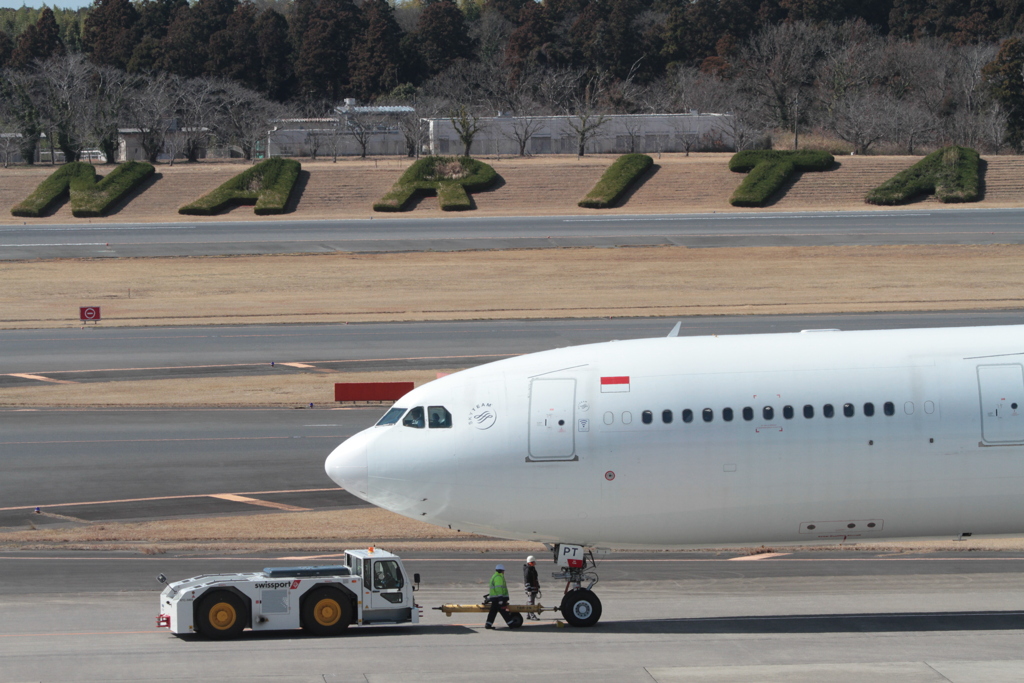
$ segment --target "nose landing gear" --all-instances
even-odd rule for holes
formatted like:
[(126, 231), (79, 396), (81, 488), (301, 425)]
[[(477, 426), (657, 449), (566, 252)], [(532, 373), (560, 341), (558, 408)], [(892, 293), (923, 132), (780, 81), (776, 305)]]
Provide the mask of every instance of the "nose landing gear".
[(602, 604), (592, 588), (600, 579), (593, 569), (597, 566), (592, 553), (577, 545), (557, 544), (553, 548), (555, 562), (561, 568), (561, 572), (552, 574), (553, 578), (566, 580), (566, 590), (560, 606), (560, 612), (568, 624), (577, 627), (588, 627), (597, 624), (602, 614)]

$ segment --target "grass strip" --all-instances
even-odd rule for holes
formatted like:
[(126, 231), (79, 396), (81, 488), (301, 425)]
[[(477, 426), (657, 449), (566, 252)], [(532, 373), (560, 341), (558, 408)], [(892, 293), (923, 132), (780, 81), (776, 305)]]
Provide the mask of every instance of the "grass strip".
[(974, 202), (980, 200), (980, 156), (974, 149), (957, 146), (948, 146), (931, 153), (909, 168), (899, 173), (867, 193), (865, 203), (880, 205), (893, 205), (905, 202), (916, 196), (935, 194), (939, 201), (946, 203)]
[(732, 172), (748, 173), (747, 177), (734, 192), (729, 201), (731, 205), (742, 207), (763, 207), (774, 194), (780, 190), (788, 178), (797, 171), (828, 171), (834, 164), (834, 158), (830, 153), (819, 151), (795, 151), (750, 150), (736, 153), (729, 162), (729, 167)]
[(626, 193), (653, 164), (653, 158), (644, 154), (624, 154), (611, 164), (591, 191), (577, 203), (579, 207), (596, 209), (611, 208)]
[(156, 172), (150, 163), (130, 161), (119, 165), (109, 174), (97, 183), (95, 166), (85, 162), (71, 162), (63, 165), (48, 177), (24, 200), (11, 209), (12, 215), (22, 217), (39, 217), (56, 202), (70, 194), (72, 213), (75, 217), (98, 217), (103, 215), (110, 207), (137, 187)]
[(462, 211), (474, 208), (469, 193), (485, 190), (496, 182), (498, 174), (490, 165), (469, 157), (453, 157), (427, 156), (413, 163), (402, 175), (389, 192), (373, 204), (373, 210), (380, 212), (401, 212), (418, 193), (438, 196), (440, 207), (442, 211)]
[(301, 170), (301, 165), (297, 160), (274, 157), (257, 164), (232, 178), (211, 192), (180, 208), (178, 213), (188, 215), (213, 215), (231, 206), (240, 205), (254, 205), (254, 213), (258, 215), (280, 214), (284, 212), (290, 196)]

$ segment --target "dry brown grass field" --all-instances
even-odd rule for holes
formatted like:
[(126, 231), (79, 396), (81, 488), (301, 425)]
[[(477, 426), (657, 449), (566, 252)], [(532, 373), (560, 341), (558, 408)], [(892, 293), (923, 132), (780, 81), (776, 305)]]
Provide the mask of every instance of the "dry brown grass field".
[[(177, 210), (248, 167), (244, 163), (206, 162), (157, 166), (157, 177), (106, 218), (74, 219), (66, 202), (51, 215), (37, 220), (12, 217), (9, 209), (26, 197), (54, 168), (46, 165), (0, 169), (0, 224), (71, 222), (186, 222), (254, 220), (262, 221), (367, 218), (374, 214), (370, 208), (392, 185), (412, 160), (389, 157), (372, 159), (341, 158), (338, 162), (300, 160), (307, 175), (300, 182), (301, 196), (291, 212), (283, 216), (255, 216), (251, 207), (238, 207), (213, 217), (180, 216)], [(729, 154), (701, 154), (677, 154), (654, 155), (656, 169), (623, 205), (600, 214), (735, 211), (739, 212), (859, 209), (870, 210), (892, 207), (873, 207), (862, 202), (866, 192), (918, 160), (917, 156), (839, 156), (837, 167), (828, 172), (801, 174), (790, 183), (784, 195), (764, 209), (736, 209), (727, 200), (745, 176), (728, 171)], [(477, 206), (472, 215), (564, 215), (588, 212), (576, 205), (618, 155), (599, 155), (580, 158), (565, 156), (481, 158), (496, 168), (502, 179), (494, 189), (473, 195)], [(1007, 156), (988, 156), (984, 199), (970, 206), (987, 207), (1024, 206), (1024, 158)], [(387, 214), (387, 218), (444, 216), (435, 198), (424, 198), (409, 212)], [(923, 199), (930, 209), (946, 206), (933, 199)]]

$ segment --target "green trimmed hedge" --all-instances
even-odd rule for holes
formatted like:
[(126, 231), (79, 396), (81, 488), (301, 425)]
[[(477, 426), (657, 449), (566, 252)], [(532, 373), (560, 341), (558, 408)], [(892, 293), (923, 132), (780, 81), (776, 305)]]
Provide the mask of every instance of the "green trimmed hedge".
[(240, 205), (255, 205), (254, 213), (258, 215), (280, 214), (284, 212), (294, 186), (298, 179), (302, 164), (295, 160), (273, 157), (257, 164), (232, 178), (211, 192), (180, 208), (178, 213), (188, 215), (213, 215), (231, 206)]
[[(389, 192), (373, 204), (373, 210), (380, 212), (401, 212), (418, 193), (438, 196), (440, 207), (443, 211), (471, 210), (473, 206), (469, 193), (485, 190), (497, 181), (498, 175), (491, 166), (470, 157), (451, 157), (427, 156), (413, 163), (402, 175)], [(451, 170), (459, 168), (466, 174), (462, 177), (453, 179), (449, 177)]]
[(71, 162), (62, 166), (43, 181), (30, 196), (12, 208), (11, 214), (21, 217), (40, 217), (53, 203), (70, 194), (72, 213), (75, 217), (102, 217), (109, 208), (154, 174), (155, 168), (150, 163), (133, 161), (118, 165), (105, 177), (97, 183), (95, 166), (85, 162)]
[(609, 166), (593, 189), (577, 204), (581, 207), (597, 209), (611, 208), (618, 200), (653, 164), (653, 158), (644, 154), (626, 154), (621, 156)]
[(865, 198), (866, 203), (881, 205), (892, 205), (901, 203), (921, 194), (935, 194), (940, 201), (946, 203), (977, 202), (980, 197), (980, 156), (974, 149), (951, 145), (931, 153), (909, 168), (897, 174), (882, 184), (868, 192)]
[(748, 172), (747, 176), (733, 194), (729, 201), (733, 206), (748, 207), (763, 207), (795, 171), (826, 171), (834, 165), (834, 158), (830, 153), (819, 151), (795, 151), (749, 150), (734, 154), (729, 163), (729, 169), (734, 172)]

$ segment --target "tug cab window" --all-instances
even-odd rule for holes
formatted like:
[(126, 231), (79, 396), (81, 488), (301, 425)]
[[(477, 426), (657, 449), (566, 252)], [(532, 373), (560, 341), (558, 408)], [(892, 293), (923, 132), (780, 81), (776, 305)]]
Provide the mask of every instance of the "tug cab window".
[(392, 425), (398, 422), (402, 415), (406, 412), (406, 408), (392, 407), (376, 424), (376, 426), (381, 426)]
[(407, 413), (402, 421), (403, 426), (421, 429), (425, 427), (424, 411), (423, 407), (417, 407), (412, 409)]
[(376, 590), (401, 589), (404, 584), (402, 574), (397, 562), (393, 560), (379, 560), (374, 563), (373, 585)]
[(430, 428), (452, 428), (452, 418), (450, 413), (444, 406), (431, 406), (427, 408), (428, 418), (428, 423)]

